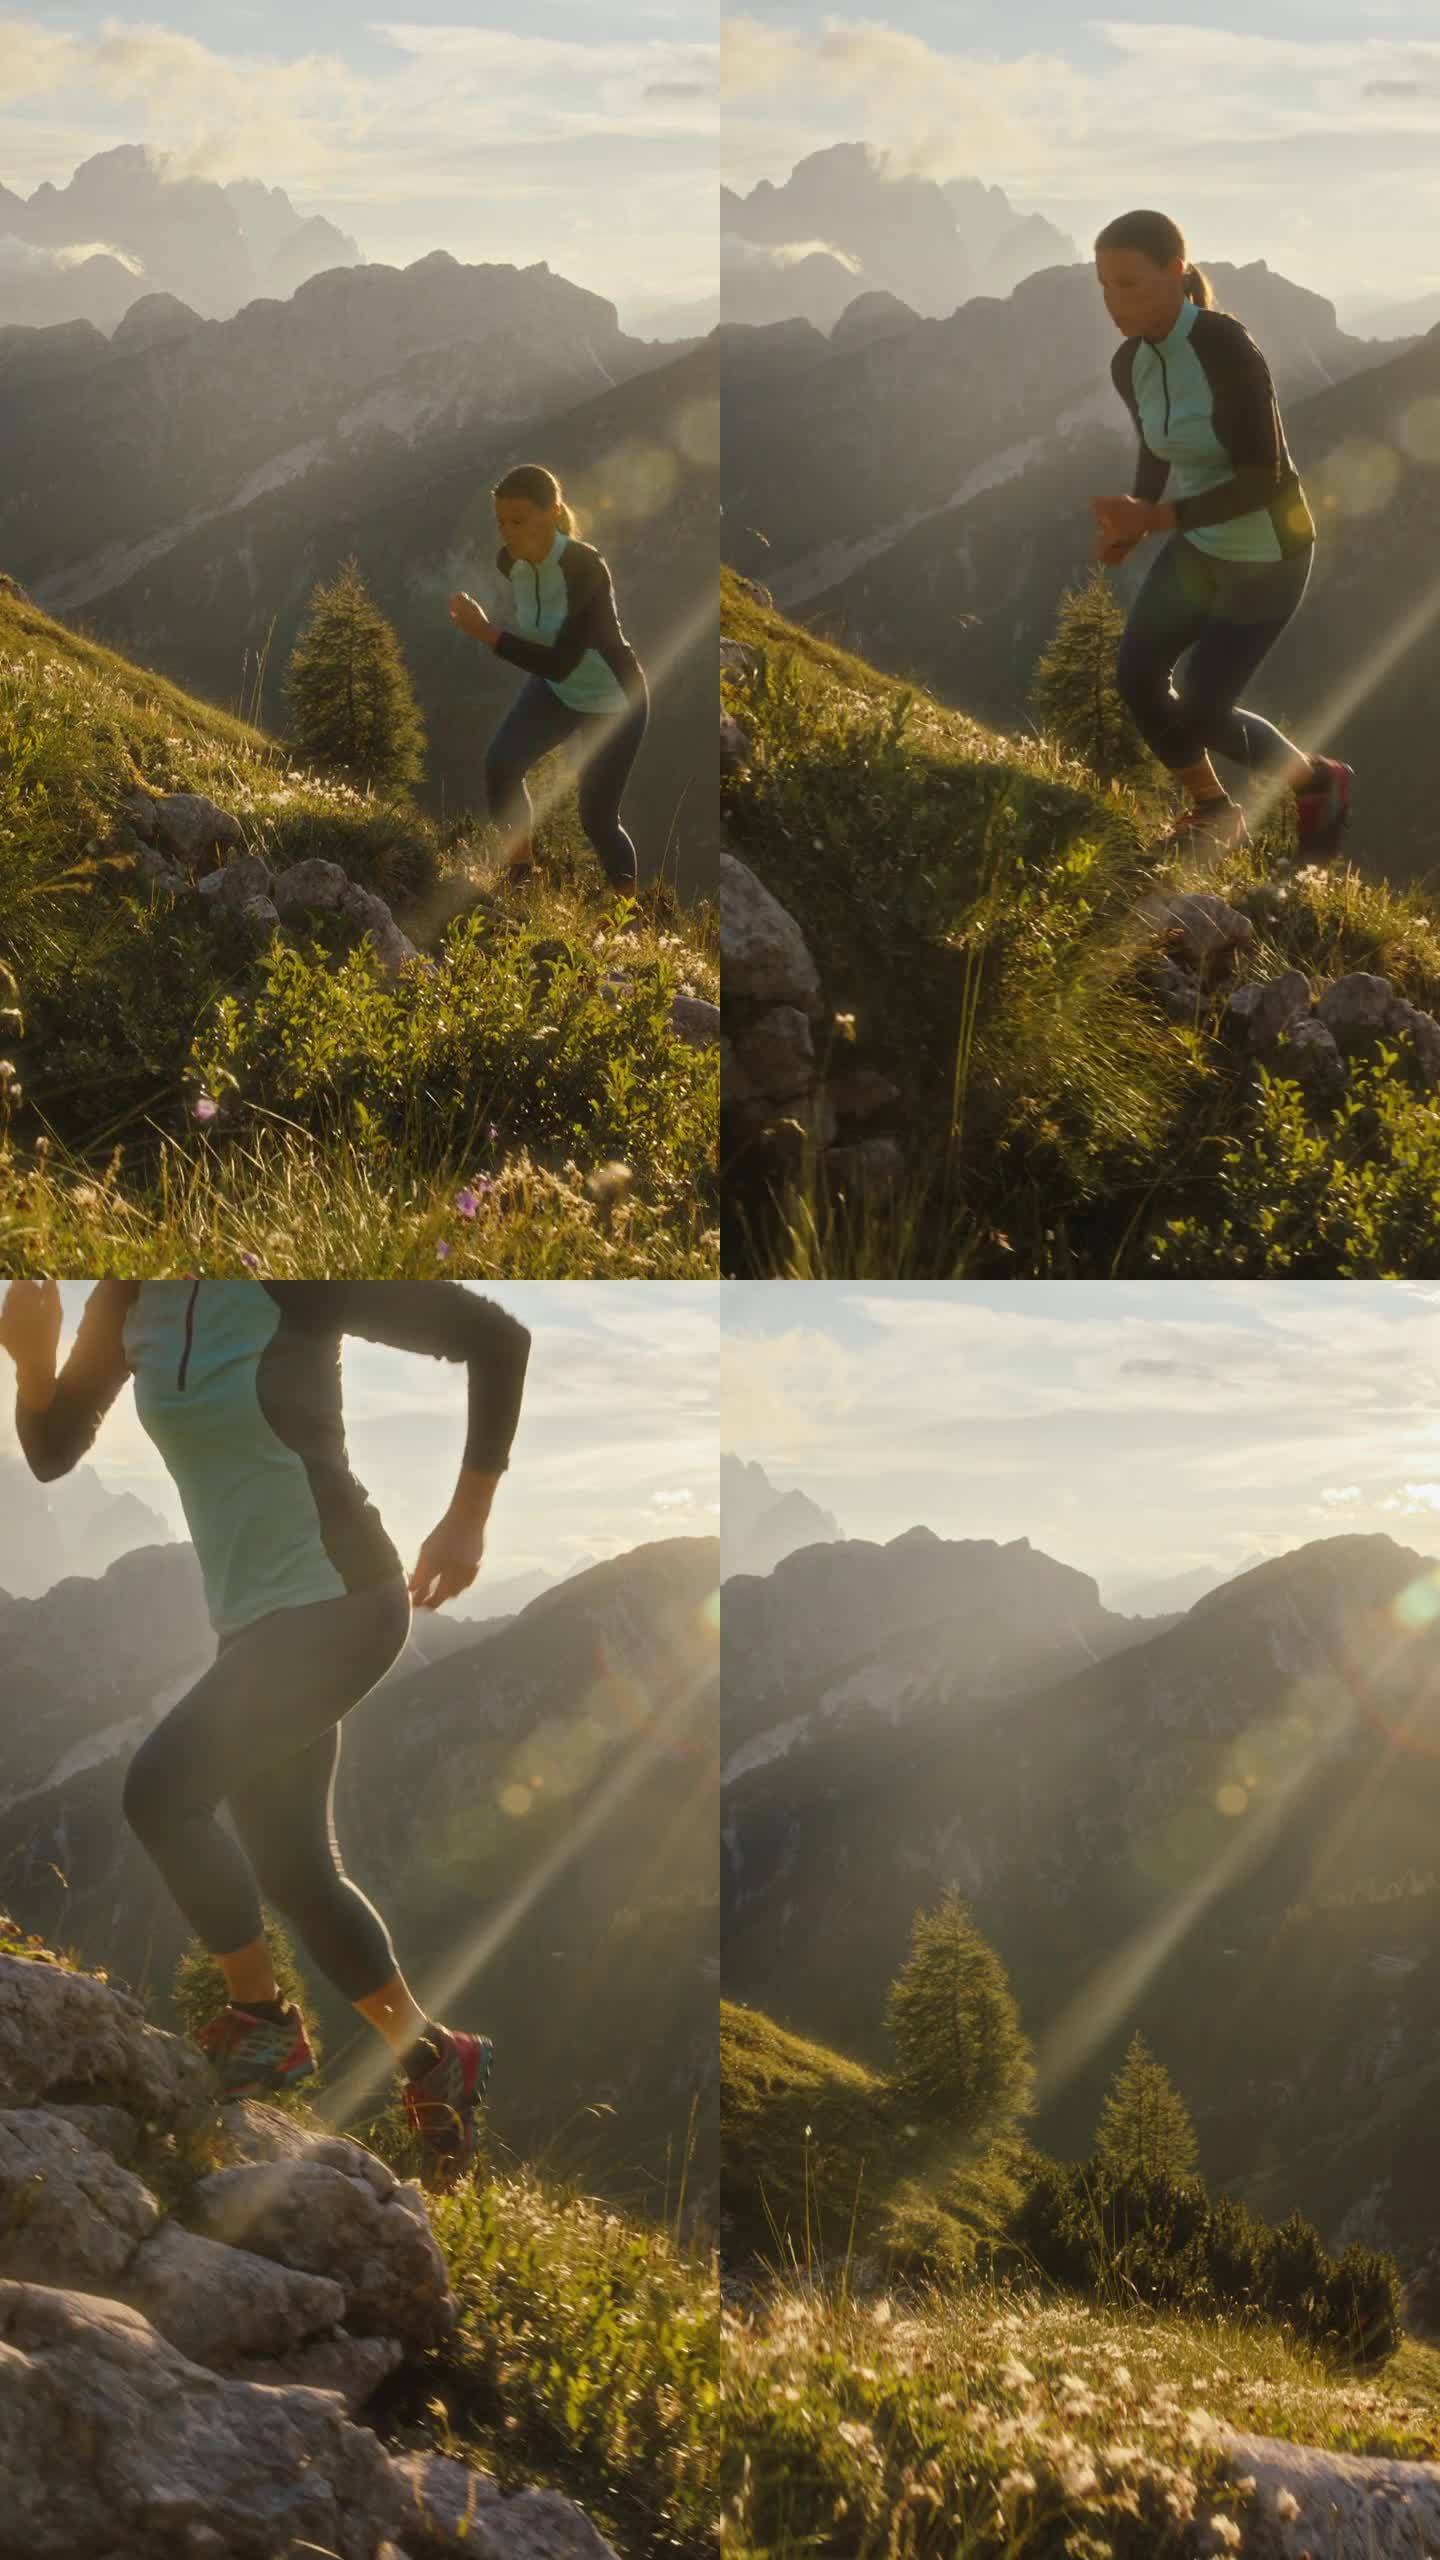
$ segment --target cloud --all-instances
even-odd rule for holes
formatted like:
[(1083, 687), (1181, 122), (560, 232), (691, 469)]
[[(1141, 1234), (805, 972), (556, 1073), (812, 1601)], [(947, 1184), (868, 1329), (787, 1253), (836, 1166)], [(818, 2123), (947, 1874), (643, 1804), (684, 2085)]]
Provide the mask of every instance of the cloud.
[(1360, 1488), (1355, 1485), (1342, 1487), (1328, 1487), (1321, 1490), (1318, 1501), (1328, 1506), (1347, 1506), (1360, 1500)]
[(37, 245), (0, 232), (0, 272), (27, 274), (53, 274), (66, 271), (94, 258), (106, 258), (116, 261), (132, 275), (140, 279), (145, 273), (143, 262), (129, 252), (112, 244), (97, 242), (51, 247)]

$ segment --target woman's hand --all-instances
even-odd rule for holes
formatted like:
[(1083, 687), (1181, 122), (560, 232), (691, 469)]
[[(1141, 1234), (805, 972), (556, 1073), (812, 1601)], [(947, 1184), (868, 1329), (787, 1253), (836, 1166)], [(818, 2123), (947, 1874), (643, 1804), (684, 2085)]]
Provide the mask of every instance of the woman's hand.
[(410, 1598), (416, 1607), (434, 1610), (475, 1582), (483, 1554), (485, 1530), (484, 1521), (451, 1509), (424, 1541), (409, 1580)]
[(1151, 503), (1132, 496), (1102, 496), (1089, 499), (1089, 511), (1101, 537), (1110, 542), (1124, 542), (1130, 549), (1149, 534), (1173, 528), (1176, 520), (1172, 506), (1166, 503)]
[(452, 620), (469, 635), (493, 647), (500, 635), (499, 629), (491, 621), (477, 601), (467, 593), (457, 592), (450, 596), (448, 609)]
[(1091, 558), (1102, 565), (1119, 567), (1137, 546), (1139, 537), (1114, 538), (1097, 529), (1092, 546)]
[(60, 1289), (56, 1280), (11, 1280), (0, 1308), (0, 1346), (9, 1352), (15, 1365), (18, 1386), (26, 1403), (35, 1401), (29, 1390), (37, 1387), (45, 1398), (54, 1381), (63, 1317)]

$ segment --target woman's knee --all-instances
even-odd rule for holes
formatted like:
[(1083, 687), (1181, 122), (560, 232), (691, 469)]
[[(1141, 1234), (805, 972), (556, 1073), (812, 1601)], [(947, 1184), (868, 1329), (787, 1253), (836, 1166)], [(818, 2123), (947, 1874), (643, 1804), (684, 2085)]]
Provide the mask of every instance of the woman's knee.
[(163, 1756), (145, 1743), (136, 1753), (127, 1771), (122, 1792), (122, 1810), (129, 1827), (142, 1839), (153, 1837), (165, 1829), (175, 1810), (174, 1771), (167, 1768)]
[(497, 754), (493, 750), (486, 756), (484, 771), (488, 810), (493, 815), (498, 815), (524, 801), (524, 769), (506, 756)]

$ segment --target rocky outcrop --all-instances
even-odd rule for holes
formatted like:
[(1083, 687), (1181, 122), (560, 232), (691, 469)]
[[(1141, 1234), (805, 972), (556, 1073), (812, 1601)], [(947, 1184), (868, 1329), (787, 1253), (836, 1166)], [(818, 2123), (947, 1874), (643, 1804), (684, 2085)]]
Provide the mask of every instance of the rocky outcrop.
[(175, 897), (191, 892), (204, 906), (236, 915), (261, 946), (275, 938), (283, 926), (296, 927), (318, 911), (339, 915), (372, 948), (383, 972), (393, 980), (423, 956), (396, 923), (386, 900), (350, 878), (341, 865), (319, 858), (306, 858), (273, 875), (260, 857), (246, 850), (239, 820), (199, 794), (152, 795), (136, 789), (120, 804), (123, 823), (139, 840), (136, 867), (158, 890)]
[(608, 2547), (571, 2502), (550, 2492), (510, 2495), (464, 2462), (423, 2452), (392, 2456), (357, 2416), (380, 2382), (413, 2352), (444, 2341), (458, 2310), (421, 2193), (356, 2141), (311, 2132), (291, 2116), (254, 2102), (217, 2105), (208, 2063), (187, 2041), (150, 2026), (137, 1999), (105, 1982), (66, 1969), (44, 1952), (0, 1957), (0, 2560), (261, 2560), (312, 2548), (341, 2560), (402, 2560), (456, 2548), (497, 2560), (600, 2560)]
[(848, 1033), (853, 1026), (834, 1024), (824, 1001), (819, 971), (796, 920), (736, 854), (721, 848), (722, 1112), (728, 1146), (752, 1149), (781, 1180), (803, 1179), (808, 1166), (817, 1166), (837, 1191), (889, 1191), (903, 1170), (903, 1152), (894, 1137), (873, 1133), (868, 1125), (899, 1105), (900, 1089), (873, 1068), (854, 1066)]
[(1238, 2476), (1254, 2479), (1253, 2512), (1264, 2538), (1247, 2529), (1244, 2545), (1283, 2560), (1419, 2560), (1440, 2547), (1440, 2465), (1385, 2456), (1358, 2456), (1223, 2430), (1220, 2441)]

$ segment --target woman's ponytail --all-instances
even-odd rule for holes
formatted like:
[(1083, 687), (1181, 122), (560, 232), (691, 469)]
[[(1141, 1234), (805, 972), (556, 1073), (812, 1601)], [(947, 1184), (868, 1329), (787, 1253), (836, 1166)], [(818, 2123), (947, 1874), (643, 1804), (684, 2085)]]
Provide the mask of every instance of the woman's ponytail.
[(1183, 279), (1183, 288), (1186, 298), (1204, 309), (1213, 306), (1213, 294), (1208, 278), (1199, 267), (1191, 263), (1186, 266)]
[(560, 528), (568, 537), (576, 533), (576, 521), (573, 510), (568, 501), (562, 496), (557, 499), (556, 508)]

